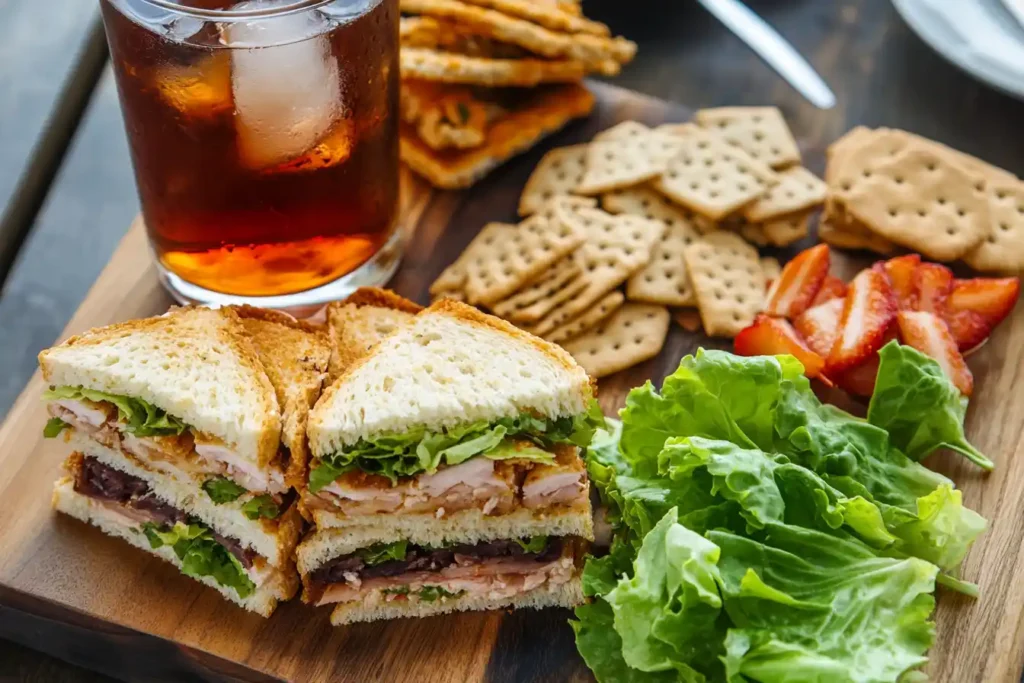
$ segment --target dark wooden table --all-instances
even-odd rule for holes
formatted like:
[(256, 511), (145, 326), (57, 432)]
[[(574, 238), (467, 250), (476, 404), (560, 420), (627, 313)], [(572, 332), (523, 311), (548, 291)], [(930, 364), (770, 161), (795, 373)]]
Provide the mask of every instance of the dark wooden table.
[[(126, 144), (95, 3), (78, 0), (7, 0), (0, 23), (0, 229), (0, 413), (4, 415), (35, 368), (35, 354), (56, 338), (138, 211)], [(856, 124), (904, 127), (971, 153), (1024, 175), (1024, 105), (971, 80), (932, 52), (903, 23), (885, 0), (750, 0), (749, 4), (805, 54), (837, 93), (838, 107), (825, 113), (808, 104), (743, 45), (692, 2), (586, 0), (587, 13), (640, 43), (639, 55), (615, 83), (692, 107), (771, 104), (780, 105), (800, 139), (822, 146)], [(0, 632), (19, 642), (0, 641), (0, 680), (41, 681), (100, 681), (109, 679), (33, 652), (32, 623), (0, 606)]]

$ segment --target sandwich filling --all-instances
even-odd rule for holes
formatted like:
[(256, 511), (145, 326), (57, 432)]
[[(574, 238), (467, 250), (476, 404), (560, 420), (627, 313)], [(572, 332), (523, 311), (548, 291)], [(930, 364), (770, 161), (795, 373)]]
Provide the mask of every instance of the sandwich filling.
[(332, 559), (303, 578), (306, 587), (303, 600), (318, 605), (347, 602), (370, 604), (395, 601), (421, 601), (432, 602), (468, 596), (496, 599), (509, 598), (546, 585), (551, 586), (566, 583), (578, 574), (577, 559), (582, 557), (587, 543), (580, 538), (539, 536), (526, 539), (506, 539), (470, 544), (448, 544), (442, 547), (420, 546), (401, 541), (389, 544), (381, 543)]
[(386, 512), (444, 512), (476, 507), (488, 514), (504, 514), (519, 506), (534, 508), (572, 502), (586, 493), (586, 473), (579, 456), (579, 449), (587, 446), (603, 418), (595, 401), (587, 414), (551, 419), (525, 413), (491, 423), (480, 422), (434, 432), (421, 428), (402, 434), (390, 434), (371, 440), (363, 439), (342, 451), (316, 459), (309, 475), (308, 495), (303, 500), (308, 508), (335, 509), (348, 514), (374, 514)]
[(180, 479), (193, 478), (200, 475), (229, 479), (244, 492), (267, 494), (279, 505), (280, 497), (289, 491), (284, 474), (289, 456), (288, 450), (282, 447), (271, 468), (263, 470), (235, 452), (221, 440), (196, 430), (177, 418), (141, 399), (114, 395), (80, 387), (54, 386), (44, 393), (51, 418), (43, 434), (54, 437), (67, 427), (73, 428), (107, 447), (131, 454), (164, 473)]
[(152, 549), (170, 546), (182, 564), (181, 571), (191, 577), (212, 577), (219, 585), (232, 588), (243, 599), (251, 595), (257, 586), (284, 580), (281, 571), (270, 565), (266, 559), (236, 539), (219, 534), (201, 522), (155, 496), (144, 480), (109, 466), (96, 459), (76, 452), (71, 455), (66, 465), (73, 478), (73, 487), (76, 493), (88, 497), (103, 509), (102, 517), (109, 522), (130, 528), (135, 533), (144, 534)]

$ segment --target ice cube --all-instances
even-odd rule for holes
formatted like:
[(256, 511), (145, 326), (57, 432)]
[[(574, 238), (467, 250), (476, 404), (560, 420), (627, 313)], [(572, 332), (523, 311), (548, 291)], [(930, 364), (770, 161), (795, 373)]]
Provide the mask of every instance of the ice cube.
[[(237, 140), (242, 164), (253, 169), (263, 169), (278, 165), (301, 156), (318, 144), (343, 114), (340, 71), (319, 14), (308, 11), (228, 24), (222, 30), (222, 40), (231, 46), (232, 71), (231, 80), (234, 99)], [(256, 5), (267, 6), (266, 2), (244, 2), (232, 8), (242, 10)]]
[(284, 163), (264, 169), (265, 174), (307, 172), (335, 166), (347, 160), (351, 155), (354, 139), (354, 126), (352, 118), (342, 118), (335, 125), (332, 130), (313, 147), (301, 156), (290, 159)]
[(196, 118), (211, 118), (231, 111), (233, 107), (232, 99), (230, 58), (226, 51), (220, 50), (202, 57), (197, 61), (188, 65), (169, 64), (158, 68), (154, 76), (155, 86), (165, 101), (185, 115)]

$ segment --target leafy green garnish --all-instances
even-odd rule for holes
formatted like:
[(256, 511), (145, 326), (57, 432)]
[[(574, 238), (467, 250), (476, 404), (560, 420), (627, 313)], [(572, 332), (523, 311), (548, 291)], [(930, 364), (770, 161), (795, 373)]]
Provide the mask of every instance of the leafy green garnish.
[(993, 463), (965, 439), (963, 424), (968, 400), (951, 384), (938, 363), (911, 347), (891, 342), (879, 351), (880, 365), (874, 393), (869, 404), (868, 421), (888, 431), (893, 445), (917, 462), (940, 448), (948, 448), (959, 452), (983, 469), (993, 470)]
[(245, 488), (240, 486), (226, 477), (220, 476), (206, 480), (201, 486), (215, 504), (222, 504), (234, 501), (247, 492)]
[(248, 500), (242, 505), (241, 510), (246, 517), (251, 520), (256, 520), (260, 518), (275, 519), (279, 516), (281, 511), (279, 506), (269, 494), (263, 494), (252, 498)]
[(390, 561), (400, 561), (406, 558), (408, 541), (403, 540), (390, 543), (376, 543), (366, 548), (361, 549), (356, 553), (367, 565), (373, 566)]
[(48, 420), (43, 431), (44, 438), (55, 438), (65, 429), (70, 427), (70, 425), (59, 418), (53, 417)]
[(519, 539), (513, 539), (523, 550), (526, 553), (536, 554), (542, 552), (547, 546), (549, 538), (547, 535), (539, 535), (531, 537), (526, 541)]
[(411, 592), (409, 586), (398, 586), (391, 588), (386, 588), (382, 590), (383, 595), (384, 594), (407, 595)]
[(524, 413), (514, 418), (505, 418), (493, 423), (481, 421), (437, 432), (431, 432), (421, 427), (405, 433), (385, 435), (372, 440), (361, 440), (343, 451), (320, 458), (310, 472), (309, 487), (315, 493), (327, 486), (345, 472), (357, 470), (386, 477), (394, 484), (402, 477), (435, 472), (442, 464), (456, 465), (479, 455), (493, 459), (522, 459), (550, 465), (555, 459), (549, 448), (562, 443), (585, 447), (589, 445), (596, 429), (603, 424), (604, 418), (596, 401), (591, 401), (586, 414), (547, 420)]
[(470, 116), (470, 112), (468, 106), (462, 102), (457, 103), (457, 108), (461, 121), (464, 125), (469, 120)]
[[(907, 681), (916, 674), (932, 641), (935, 582), (971, 596), (977, 587), (955, 577), (957, 567), (986, 521), (965, 506), (952, 482), (905, 455), (900, 446), (915, 442), (880, 426), (819, 402), (796, 360), (789, 356), (740, 358), (724, 352), (701, 352), (685, 359), (657, 393), (649, 383), (629, 393), (621, 427), (599, 431), (587, 453), (587, 468), (606, 508), (614, 533), (609, 554), (586, 560), (582, 587), (593, 602), (577, 609), (574, 627), (578, 648), (599, 681), (795, 681)], [(942, 374), (934, 378), (923, 359), (908, 353), (900, 358), (946, 390), (952, 386)], [(878, 385), (885, 388), (897, 366), (883, 358)]]
[(455, 598), (463, 595), (466, 591), (450, 592), (439, 586), (426, 586), (419, 590), (417, 594), (420, 599), (427, 602), (433, 602), (439, 599)]
[(142, 524), (142, 529), (152, 548), (157, 549), (169, 545), (182, 564), (181, 571), (191, 577), (211, 577), (220, 585), (233, 588), (240, 598), (246, 598), (255, 590), (255, 586), (236, 557), (214, 539), (211, 531), (203, 525), (178, 523), (171, 527), (160, 527), (151, 523)]
[(44, 392), (43, 398), (48, 401), (60, 399), (85, 400), (96, 402), (109, 402), (117, 407), (119, 421), (123, 423), (126, 431), (139, 437), (179, 435), (188, 429), (188, 425), (142, 399), (116, 395), (81, 387), (59, 386), (51, 388)]

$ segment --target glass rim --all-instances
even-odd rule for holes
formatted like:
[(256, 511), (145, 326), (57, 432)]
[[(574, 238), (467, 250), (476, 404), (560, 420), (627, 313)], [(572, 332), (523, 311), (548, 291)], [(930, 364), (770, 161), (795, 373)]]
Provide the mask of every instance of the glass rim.
[(183, 15), (197, 18), (230, 21), (245, 19), (276, 17), (314, 8), (334, 2), (336, 0), (297, 0), (280, 5), (242, 10), (224, 9), (209, 9), (187, 6), (176, 0), (141, 0), (143, 3)]

